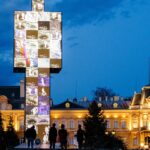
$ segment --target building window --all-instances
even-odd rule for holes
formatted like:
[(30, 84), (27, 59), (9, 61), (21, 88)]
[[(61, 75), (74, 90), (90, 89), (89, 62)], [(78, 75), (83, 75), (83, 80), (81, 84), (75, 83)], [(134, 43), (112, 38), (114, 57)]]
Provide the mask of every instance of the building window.
[(54, 122), (56, 126), (57, 129), (58, 127), (58, 120), (54, 120), (53, 124)]
[(122, 128), (125, 129), (126, 127), (126, 121), (122, 121)]
[(133, 122), (133, 128), (138, 128), (138, 122), (139, 121), (135, 120)]
[(114, 123), (114, 128), (118, 128), (118, 121), (115, 120)]
[(20, 130), (24, 130), (24, 120), (20, 120)]
[(146, 127), (148, 126), (148, 121), (147, 120), (143, 120), (143, 126)]
[(67, 102), (65, 105), (66, 108), (70, 108), (70, 103)]
[(63, 123), (66, 129), (67, 128), (66, 124), (66, 120), (64, 118), (62, 121), (62, 125)]
[(116, 103), (114, 103), (113, 106), (114, 108), (118, 108), (118, 104)]
[(99, 108), (103, 106), (102, 105), (101, 103), (98, 103), (98, 106)]
[(70, 120), (70, 128), (73, 129), (74, 127), (74, 120)]
[(133, 138), (133, 145), (136, 145), (134, 146), (138, 145), (138, 139), (137, 138)]
[(81, 126), (83, 125), (83, 121), (79, 120), (78, 121), (78, 125), (82, 125)]
[(110, 120), (107, 120), (106, 123), (106, 127), (109, 128), (110, 128)]

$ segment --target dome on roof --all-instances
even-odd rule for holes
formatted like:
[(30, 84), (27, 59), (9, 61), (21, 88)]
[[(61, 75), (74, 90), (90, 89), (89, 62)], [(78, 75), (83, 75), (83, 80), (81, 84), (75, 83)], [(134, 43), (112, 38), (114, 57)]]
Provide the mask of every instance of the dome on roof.
[(4, 95), (0, 95), (0, 102), (8, 102), (8, 98)]

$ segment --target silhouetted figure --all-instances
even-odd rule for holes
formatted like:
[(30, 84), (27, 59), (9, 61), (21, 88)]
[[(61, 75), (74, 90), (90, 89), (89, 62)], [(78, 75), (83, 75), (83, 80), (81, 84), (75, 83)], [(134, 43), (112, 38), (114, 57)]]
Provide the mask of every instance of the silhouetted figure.
[(56, 124), (54, 122), (52, 126), (50, 129), (49, 134), (50, 148), (51, 149), (55, 149), (55, 146), (57, 134), (57, 129), (55, 128)]
[(63, 123), (61, 126), (61, 129), (58, 131), (60, 143), (61, 145), (61, 149), (67, 149), (67, 129), (66, 131), (65, 127)]
[(28, 148), (30, 148), (30, 145), (33, 150), (34, 141), (36, 137), (36, 133), (35, 126), (31, 126), (33, 127), (27, 129), (25, 133), (25, 135), (28, 141)]
[(77, 140), (79, 148), (80, 149), (82, 149), (84, 137), (84, 130), (82, 130), (81, 125), (78, 125), (77, 136)]
[(1, 127), (0, 128), (0, 150), (6, 150), (6, 139), (5, 134)]

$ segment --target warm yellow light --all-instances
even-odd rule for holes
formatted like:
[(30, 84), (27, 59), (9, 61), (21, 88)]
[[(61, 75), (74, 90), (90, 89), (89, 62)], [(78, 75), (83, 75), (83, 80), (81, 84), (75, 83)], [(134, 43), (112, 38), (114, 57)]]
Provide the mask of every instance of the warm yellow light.
[(133, 126), (133, 128), (138, 128), (138, 124), (136, 123), (134, 123)]
[(112, 134), (115, 135), (115, 131), (112, 131)]
[(144, 149), (148, 149), (150, 147), (148, 145), (144, 145)]
[(79, 115), (78, 114), (78, 118), (81, 118), (83, 116)]
[(106, 130), (105, 134), (108, 135), (108, 132)]
[(106, 114), (106, 118), (109, 118), (111, 116), (107, 115)]
[(143, 123), (141, 119), (140, 122), (140, 127), (143, 127)]
[(121, 116), (124, 118), (126, 118), (126, 115)]
[(131, 132), (132, 127), (131, 126), (131, 121), (129, 124), (129, 129)]
[(140, 146), (143, 147), (144, 147), (144, 143), (141, 143)]
[(148, 125), (148, 130), (150, 130), (150, 122)]
[(142, 117), (145, 119), (147, 119), (147, 114), (146, 114)]
[(16, 123), (15, 126), (15, 131), (18, 131), (18, 128)]
[(56, 119), (59, 117), (56, 115), (53, 117)]
[(118, 118), (118, 115), (114, 115), (114, 118)]

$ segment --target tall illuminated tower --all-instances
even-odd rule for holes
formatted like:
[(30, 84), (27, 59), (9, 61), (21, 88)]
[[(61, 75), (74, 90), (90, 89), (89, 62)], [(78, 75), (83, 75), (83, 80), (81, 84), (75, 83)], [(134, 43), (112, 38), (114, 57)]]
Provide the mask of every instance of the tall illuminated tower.
[(26, 72), (26, 87), (25, 92), (26, 90), (25, 113), (25, 122), (26, 128), (35, 125), (39, 138), (43, 139), (44, 143), (47, 139), (47, 135), (45, 131), (49, 128), (47, 128), (50, 124), (50, 100), (49, 102), (50, 96), (50, 73), (57, 73), (61, 70), (62, 62), (62, 51), (61, 46), (62, 37), (61, 22), (61, 12), (44, 12), (44, 0), (32, 0), (32, 11), (15, 11), (14, 18), (14, 60), (14, 70), (18, 72)]

